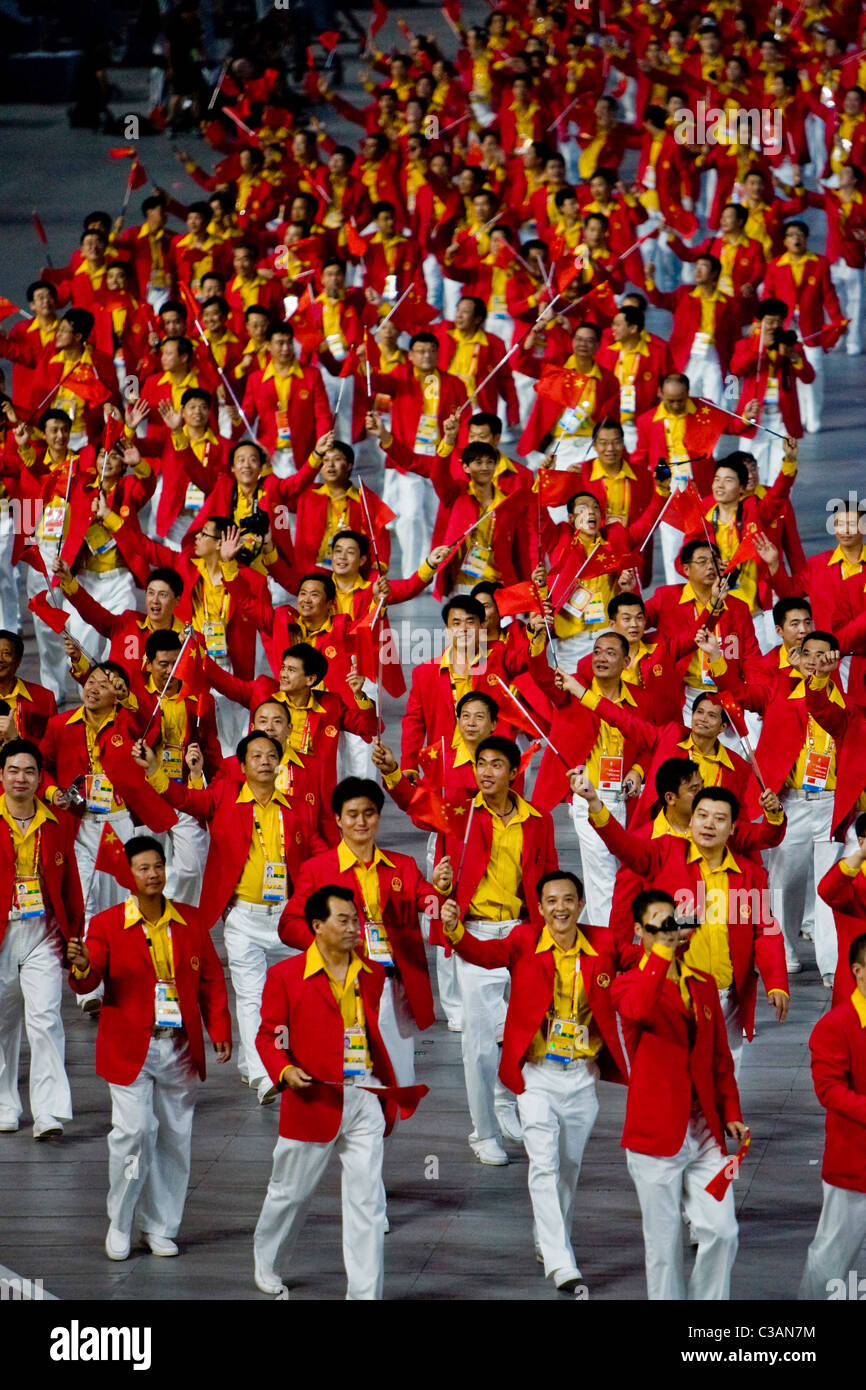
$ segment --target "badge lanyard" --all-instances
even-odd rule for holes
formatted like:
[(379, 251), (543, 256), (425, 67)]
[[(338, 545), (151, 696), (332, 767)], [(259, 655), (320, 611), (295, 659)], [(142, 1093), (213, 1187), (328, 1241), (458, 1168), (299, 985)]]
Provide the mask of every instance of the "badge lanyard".
[(394, 961), (383, 918), (380, 900), (380, 912), (378, 918), (374, 917), (362, 888), (360, 876), (356, 871), (356, 877), (364, 911), (364, 934), (366, 943), (368, 959), (373, 960), (384, 966), (394, 966)]
[(365, 1077), (367, 1072), (367, 1044), (365, 1018), (357, 977), (353, 983), (355, 1007), (355, 1024), (346, 1026), (344, 1022), (344, 1055), (343, 1068), (344, 1078)]
[(86, 793), (86, 807), (87, 811), (105, 814), (111, 811), (113, 800), (113, 788), (109, 778), (103, 773), (94, 773), (93, 768), (97, 757), (96, 740), (85, 719), (84, 726), (88, 764), (88, 774), (85, 781)]
[(277, 804), (277, 813), (280, 841), (280, 859), (276, 861), (269, 859), (258, 815), (254, 812), (254, 826), (261, 845), (264, 861), (262, 900), (266, 903), (284, 901), (286, 897), (287, 871), (283, 819)]
[[(166, 933), (168, 948), (168, 962), (171, 973), (171, 979), (156, 979), (154, 994), (154, 1020), (157, 1027), (181, 1028), (183, 1024), (177, 987), (174, 975), (174, 963), (171, 927), (167, 924)], [(152, 939), (147, 925), (142, 918), (142, 923), (149, 951), (156, 971), (156, 967)]]
[[(18, 873), (16, 855), (16, 877), (14, 887), (13, 906), (18, 909), (22, 918), (42, 916), (44, 912), (40, 871), (40, 859), (42, 828), (40, 825), (35, 832), (34, 840), (32, 869), (30, 873)], [(21, 850), (25, 846), (22, 841)]]
[(184, 725), (181, 744), (174, 744), (170, 742), (164, 721), (166, 703), (174, 703), (176, 698), (165, 695), (160, 702), (160, 727), (162, 750), (162, 761), (164, 770), (172, 781), (183, 781), (183, 753), (189, 726), (186, 705), (184, 700), (177, 701), (181, 706), (184, 718)]

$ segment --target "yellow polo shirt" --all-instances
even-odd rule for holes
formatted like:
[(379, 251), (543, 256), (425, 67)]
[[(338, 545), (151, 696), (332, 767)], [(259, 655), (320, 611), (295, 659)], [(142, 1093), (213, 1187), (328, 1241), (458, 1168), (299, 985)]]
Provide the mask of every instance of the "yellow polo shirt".
[(282, 833), (282, 821), (279, 806), (289, 808), (289, 804), (282, 792), (276, 791), (265, 806), (256, 800), (250, 787), (246, 782), (236, 798), (236, 804), (255, 803), (254, 816), (260, 828), (260, 835), (254, 825), (248, 858), (235, 891), (235, 896), (242, 901), (258, 904), (263, 904), (263, 881), (266, 861), (270, 862), (285, 863), (285, 850)]
[[(554, 962), (553, 996), (548, 1016), (558, 1018), (575, 1018), (581, 1031), (578, 1036), (586, 1041), (575, 1043), (574, 1058), (596, 1057), (602, 1046), (602, 1038), (589, 1006), (579, 964), (580, 953), (593, 956), (598, 954), (578, 928), (574, 947), (566, 950), (556, 944), (546, 925), (540, 934), (535, 954), (552, 951)], [(535, 1035), (529, 1049), (529, 1060), (534, 1062), (543, 1059), (547, 1051), (547, 1040), (543, 1027)]]
[[(540, 813), (521, 797), (512, 792), (517, 812), (507, 824), (498, 816), (490, 813), (492, 825), (492, 844), (487, 868), (468, 907), (468, 917), (488, 921), (503, 921), (520, 918), (526, 912), (522, 894), (523, 826), (530, 817), (538, 817)], [(486, 809), (480, 792), (475, 799), (476, 811)]]
[(729, 988), (734, 981), (728, 939), (729, 903), (729, 874), (739, 872), (739, 866), (728, 847), (718, 868), (712, 868), (697, 845), (691, 842), (687, 856), (687, 863), (698, 862), (705, 889), (705, 904), (702, 924), (691, 939), (683, 958), (692, 968), (713, 976), (720, 990)]

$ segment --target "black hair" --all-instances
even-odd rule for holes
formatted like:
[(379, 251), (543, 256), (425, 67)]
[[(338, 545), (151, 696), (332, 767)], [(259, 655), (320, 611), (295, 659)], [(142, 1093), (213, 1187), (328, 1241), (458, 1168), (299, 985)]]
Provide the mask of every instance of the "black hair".
[(554, 881), (569, 881), (577, 890), (579, 899), (582, 901), (584, 897), (584, 890), (582, 880), (572, 871), (558, 869), (544, 874), (539, 879), (536, 886), (537, 897), (540, 903), (543, 891), (547, 884)]
[(147, 852), (155, 852), (159, 855), (161, 862), (165, 866), (165, 852), (157, 839), (149, 834), (134, 835), (123, 844), (127, 862), (131, 864), (132, 860), (136, 855)]
[(17, 755), (27, 755), (32, 756), (40, 773), (43, 767), (43, 758), (41, 750), (33, 741), (21, 737), (11, 739), (0, 748), (0, 768), (4, 768), (10, 758)]
[(315, 677), (316, 685), (325, 679), (328, 669), (328, 661), (325, 656), (309, 643), (300, 642), (288, 647), (282, 654), (283, 662), (288, 658), (296, 659), (301, 662), (305, 677)]
[(313, 922), (326, 920), (329, 914), (329, 899), (334, 898), (355, 904), (354, 894), (351, 889), (341, 885), (327, 884), (318, 889), (306, 899), (304, 907), (304, 914), (307, 925), (312, 930)]
[(244, 736), (238, 744), (236, 750), (236, 755), (239, 762), (243, 764), (246, 758), (249, 747), (253, 741), (264, 739), (268, 741), (281, 759), (283, 755), (283, 750), (276, 739), (262, 731), (253, 731)]
[(455, 713), (458, 719), (462, 711), (467, 705), (474, 702), (483, 704), (490, 716), (491, 722), (495, 724), (499, 715), (499, 706), (496, 700), (485, 692), (472, 690), (463, 695), (457, 703)]
[(476, 750), (476, 763), (482, 752), (491, 751), (502, 754), (508, 758), (511, 771), (518, 771), (521, 756), (518, 746), (514, 741), (496, 734), (489, 736), (481, 741)]
[(332, 810), (335, 816), (339, 817), (346, 802), (353, 799), (364, 797), (371, 801), (380, 815), (384, 806), (384, 791), (373, 779), (350, 776), (340, 781), (332, 791), (330, 800)]
[(184, 585), (182, 577), (175, 569), (167, 567), (157, 567), (148, 574), (145, 586), (145, 590), (154, 582), (163, 582), (170, 588), (176, 599), (180, 598), (184, 591)]

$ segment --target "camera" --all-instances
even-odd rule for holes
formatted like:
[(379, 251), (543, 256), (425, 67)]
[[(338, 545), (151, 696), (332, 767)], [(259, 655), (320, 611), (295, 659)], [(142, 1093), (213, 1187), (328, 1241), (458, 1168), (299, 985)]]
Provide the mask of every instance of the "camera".
[(655, 479), (659, 482), (665, 482), (669, 481), (672, 475), (672, 471), (668, 463), (663, 458), (659, 460), (653, 471)]
[(66, 790), (64, 794), (68, 799), (68, 809), (74, 813), (82, 813), (86, 807), (85, 778), (83, 774), (78, 776)]
[(236, 558), (239, 564), (250, 566), (261, 552), (264, 539), (269, 529), (269, 519), (266, 513), (257, 507), (249, 517), (238, 523), (240, 530), (244, 537), (244, 543)]

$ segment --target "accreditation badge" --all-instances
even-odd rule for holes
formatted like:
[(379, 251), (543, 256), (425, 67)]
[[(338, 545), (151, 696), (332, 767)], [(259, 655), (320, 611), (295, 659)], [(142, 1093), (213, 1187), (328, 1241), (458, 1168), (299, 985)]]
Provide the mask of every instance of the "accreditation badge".
[(599, 790), (620, 791), (622, 787), (623, 773), (623, 758), (619, 756), (610, 756), (602, 755), (599, 761)]
[(807, 754), (801, 790), (814, 792), (826, 790), (827, 781), (829, 776), (832, 758), (831, 754), (820, 754), (813, 751)]
[(575, 1050), (579, 1040), (579, 1027), (576, 1018), (550, 1018), (548, 1022), (548, 1033), (546, 1059), (566, 1064), (574, 1060)]
[(225, 623), (220, 619), (206, 620), (202, 626), (202, 633), (205, 638), (208, 655), (215, 659), (227, 657), (227, 647)]
[(366, 1035), (364, 1029), (356, 1025), (344, 1029), (344, 1053), (343, 1068), (344, 1078), (362, 1076), (366, 1075), (367, 1067), (367, 1054)]
[(175, 982), (157, 981), (155, 987), (155, 1010), (154, 1015), (155, 1025), (159, 1027), (182, 1027), (182, 1020), (177, 989)]
[(287, 867), (284, 861), (265, 861), (262, 891), (262, 902), (281, 902), (286, 900), (287, 874)]
[(368, 959), (373, 960), (384, 966), (393, 966), (394, 962), (386, 929), (383, 923), (367, 921), (364, 928)]
[(15, 894), (14, 901), (19, 911), (21, 918), (33, 918), (43, 916), (45, 911), (40, 880), (36, 876), (17, 879), (15, 883)]
[(181, 747), (173, 745), (164, 745), (162, 749), (162, 767), (169, 779), (178, 782), (183, 780), (183, 751)]
[(105, 814), (112, 812), (113, 802), (113, 787), (108, 778), (103, 774), (90, 774), (85, 777), (85, 786), (86, 808), (90, 813)]

